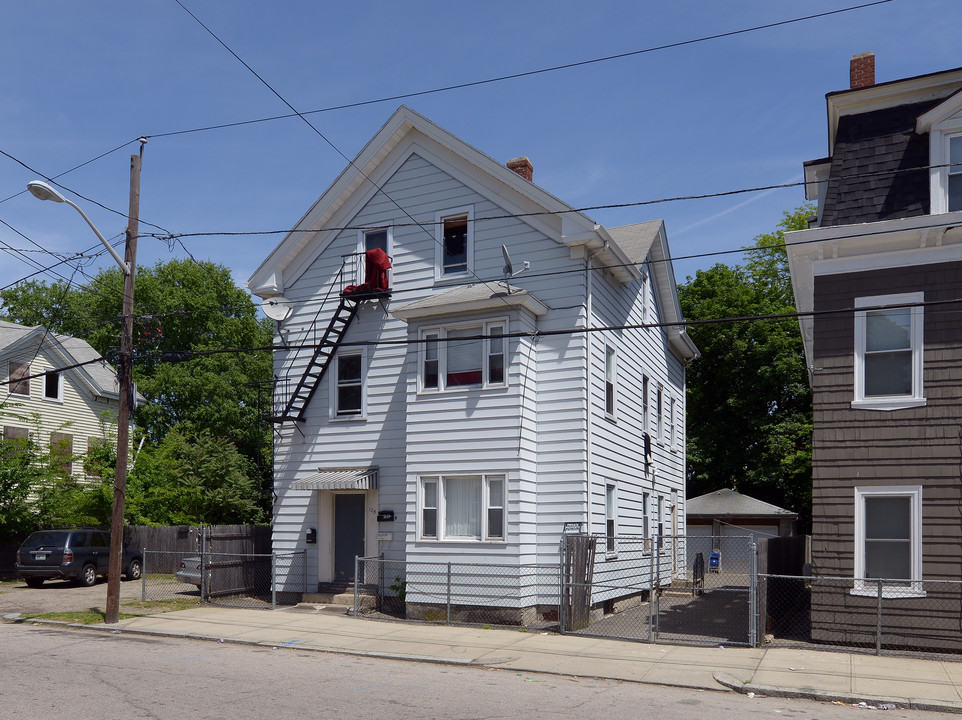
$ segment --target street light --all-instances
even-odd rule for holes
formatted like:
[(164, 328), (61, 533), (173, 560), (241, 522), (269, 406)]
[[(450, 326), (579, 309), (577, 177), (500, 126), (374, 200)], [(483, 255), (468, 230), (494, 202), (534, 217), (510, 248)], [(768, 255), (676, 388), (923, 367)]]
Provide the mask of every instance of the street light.
[(94, 232), (111, 255), (124, 272), (125, 276), (131, 273), (130, 268), (113, 248), (79, 206), (68, 199), (50, 185), (42, 181), (32, 181), (26, 186), (33, 196), (41, 200), (48, 200), (60, 203), (65, 203), (74, 208), (83, 218)]
[(129, 430), (133, 402), (131, 365), (132, 359), (134, 283), (139, 214), (140, 172), (144, 139), (141, 138), (141, 155), (131, 155), (130, 196), (124, 260), (120, 257), (79, 206), (69, 200), (47, 183), (40, 181), (28, 182), (28, 189), (35, 198), (69, 204), (82, 216), (123, 271), (124, 275), (124, 291), (118, 379), (119, 397), (117, 439), (117, 455), (111, 528), (111, 535), (105, 619), (105, 623), (117, 623), (119, 619), (119, 596), (123, 546), (125, 499), (129, 441)]

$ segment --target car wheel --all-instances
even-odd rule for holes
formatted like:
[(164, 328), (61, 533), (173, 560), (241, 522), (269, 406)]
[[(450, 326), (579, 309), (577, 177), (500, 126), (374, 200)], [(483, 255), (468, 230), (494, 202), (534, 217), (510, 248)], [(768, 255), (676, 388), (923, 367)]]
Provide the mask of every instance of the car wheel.
[(87, 587), (93, 586), (96, 582), (97, 577), (96, 568), (93, 564), (87, 564), (82, 569), (77, 581), (79, 585)]
[(27, 586), (31, 588), (38, 588), (42, 586), (44, 582), (44, 578), (40, 577), (30, 577), (25, 579)]
[(142, 575), (142, 565), (140, 559), (133, 559), (128, 566), (124, 576), (124, 580), (132, 581), (140, 579)]

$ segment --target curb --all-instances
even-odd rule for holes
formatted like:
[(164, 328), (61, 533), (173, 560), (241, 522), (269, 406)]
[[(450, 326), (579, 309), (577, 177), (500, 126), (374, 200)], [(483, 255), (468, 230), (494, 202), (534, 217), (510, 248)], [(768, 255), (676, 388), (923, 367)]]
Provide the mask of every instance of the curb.
[(790, 689), (742, 682), (730, 674), (720, 672), (713, 674), (714, 679), (725, 687), (744, 695), (753, 694), (761, 696), (801, 699), (858, 706), (863, 704), (878, 709), (883, 705), (892, 705), (883, 709), (909, 709), (962, 714), (962, 702), (918, 700), (902, 697), (881, 697), (824, 691), (813, 689)]

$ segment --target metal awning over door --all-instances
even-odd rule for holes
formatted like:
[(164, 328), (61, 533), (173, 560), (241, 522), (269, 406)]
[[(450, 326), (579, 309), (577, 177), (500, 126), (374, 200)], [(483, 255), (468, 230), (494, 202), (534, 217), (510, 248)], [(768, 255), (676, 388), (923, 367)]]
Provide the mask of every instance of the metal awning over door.
[(292, 489), (301, 490), (372, 490), (377, 489), (378, 467), (349, 467), (322, 469), (313, 474), (301, 479), (296, 480), (291, 484)]

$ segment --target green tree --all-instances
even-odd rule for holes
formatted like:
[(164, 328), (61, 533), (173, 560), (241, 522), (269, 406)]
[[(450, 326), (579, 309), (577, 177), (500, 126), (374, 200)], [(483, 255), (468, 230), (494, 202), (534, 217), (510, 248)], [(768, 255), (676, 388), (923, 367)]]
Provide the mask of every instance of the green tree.
[[(799, 326), (795, 318), (776, 320), (757, 320), (714, 323), (690, 326), (689, 333), (703, 355), (689, 367), (687, 375), (687, 495), (691, 497), (727, 487), (799, 513), (803, 532), (810, 526), (812, 405)], [(776, 231), (756, 237), (744, 264), (731, 267), (720, 263), (691, 277), (679, 289), (680, 302), (687, 320), (709, 320), (795, 312), (783, 232), (805, 228), (813, 209), (807, 205), (785, 214)]]
[[(255, 487), (261, 489), (262, 506), (269, 507), (271, 430), (260, 419), (271, 398), (272, 359), (270, 350), (252, 350), (269, 346), (272, 339), (271, 321), (257, 317), (257, 309), (246, 292), (235, 285), (227, 268), (210, 262), (175, 260), (139, 268), (136, 275), (133, 379), (147, 401), (134, 413), (138, 437), (146, 437), (148, 455), (162, 446), (166, 437), (175, 430), (191, 444), (203, 436), (229, 443), (246, 459), (242, 466)], [(115, 362), (120, 330), (123, 278), (119, 268), (112, 267), (99, 272), (85, 287), (75, 288), (59, 283), (28, 281), (0, 291), (3, 318), (26, 325), (42, 325), (55, 332), (84, 338), (107, 359)], [(187, 352), (189, 359), (181, 363), (164, 362), (164, 353)]]
[(230, 441), (204, 433), (190, 439), (176, 429), (167, 435), (158, 446), (146, 449), (139, 454), (128, 480), (128, 521), (135, 524), (253, 524), (263, 522), (265, 518), (250, 462)]

